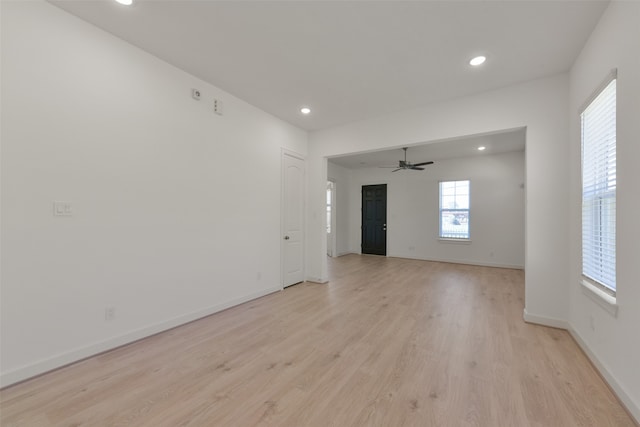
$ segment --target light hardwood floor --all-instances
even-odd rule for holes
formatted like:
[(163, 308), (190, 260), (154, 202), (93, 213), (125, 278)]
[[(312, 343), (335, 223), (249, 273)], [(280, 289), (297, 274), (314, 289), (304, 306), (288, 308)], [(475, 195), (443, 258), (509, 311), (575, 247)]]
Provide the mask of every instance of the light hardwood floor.
[(330, 261), (330, 284), (304, 283), (0, 391), (1, 426), (277, 426), (281, 427), (416, 426), (563, 426), (631, 426), (635, 425), (566, 331), (523, 323), (524, 275), (522, 271), (411, 260), (351, 255)]

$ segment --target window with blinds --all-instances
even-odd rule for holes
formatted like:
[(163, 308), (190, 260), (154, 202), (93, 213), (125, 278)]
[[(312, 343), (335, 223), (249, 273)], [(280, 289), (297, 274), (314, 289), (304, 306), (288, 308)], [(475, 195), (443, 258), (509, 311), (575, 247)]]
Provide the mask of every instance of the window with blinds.
[(469, 226), (470, 206), (469, 202), (470, 190), (470, 180), (462, 181), (446, 181), (440, 182), (440, 224), (439, 237), (445, 239), (469, 239), (470, 235), (469, 230)]
[(613, 74), (611, 79), (581, 113), (582, 171), (582, 274), (584, 279), (615, 295), (616, 285), (616, 115), (616, 78)]

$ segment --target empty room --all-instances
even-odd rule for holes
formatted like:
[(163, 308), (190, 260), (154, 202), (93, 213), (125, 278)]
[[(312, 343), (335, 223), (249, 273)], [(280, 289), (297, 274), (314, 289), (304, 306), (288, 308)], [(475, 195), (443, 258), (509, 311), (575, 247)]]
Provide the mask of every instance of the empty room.
[(611, 0), (383, 1), (0, 0), (1, 37), (0, 218), (0, 426), (509, 426), (637, 426), (640, 421), (640, 289), (635, 268), (640, 260), (639, 210), (640, 153), (640, 2)]

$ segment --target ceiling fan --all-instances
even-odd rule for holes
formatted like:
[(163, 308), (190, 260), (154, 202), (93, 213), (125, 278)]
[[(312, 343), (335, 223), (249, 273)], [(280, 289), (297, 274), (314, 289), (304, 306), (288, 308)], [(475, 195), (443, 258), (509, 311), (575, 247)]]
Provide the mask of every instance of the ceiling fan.
[(422, 166), (429, 165), (435, 163), (432, 161), (424, 162), (413, 164), (407, 161), (407, 153), (408, 147), (403, 147), (404, 153), (404, 160), (399, 160), (398, 166), (379, 166), (385, 168), (396, 168), (391, 172), (395, 172), (401, 170), (424, 170), (424, 167), (420, 167)]

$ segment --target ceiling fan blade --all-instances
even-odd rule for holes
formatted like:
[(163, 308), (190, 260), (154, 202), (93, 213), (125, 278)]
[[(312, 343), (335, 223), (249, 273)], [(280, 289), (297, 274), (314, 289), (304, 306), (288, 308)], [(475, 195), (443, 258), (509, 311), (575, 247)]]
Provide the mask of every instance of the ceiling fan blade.
[(398, 166), (396, 165), (394, 166), (377, 166), (380, 168), (398, 168)]
[(404, 169), (402, 168), (398, 168), (394, 170), (391, 172), (395, 172)]
[(413, 166), (409, 169), (416, 170), (424, 170), (424, 168), (420, 167)]
[(433, 161), (429, 161), (427, 162), (417, 163), (412, 166), (420, 166), (429, 165), (434, 163)]

